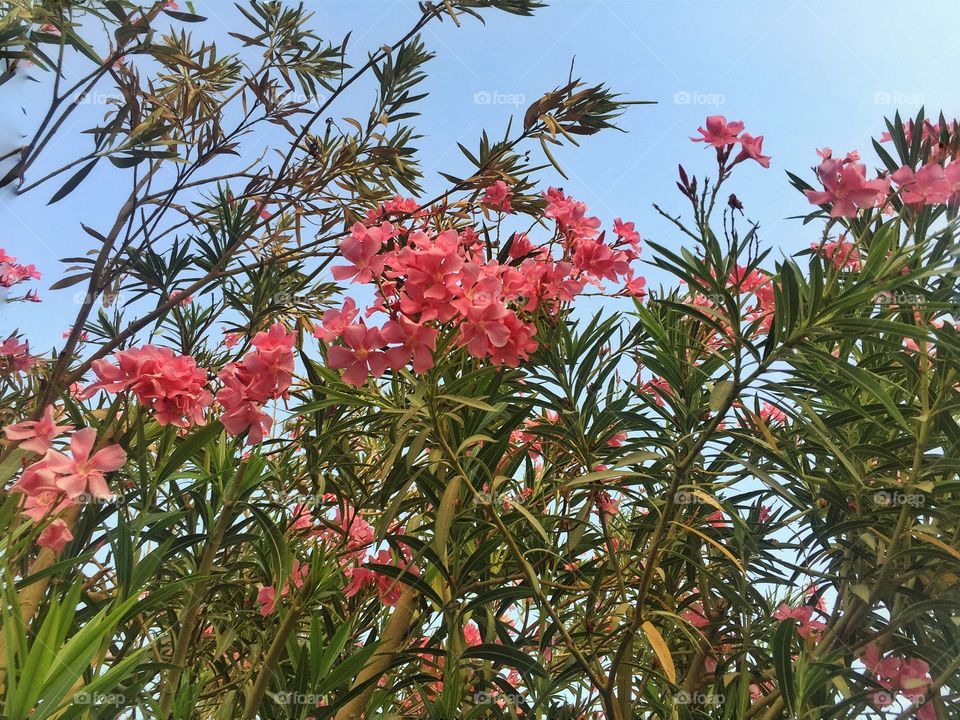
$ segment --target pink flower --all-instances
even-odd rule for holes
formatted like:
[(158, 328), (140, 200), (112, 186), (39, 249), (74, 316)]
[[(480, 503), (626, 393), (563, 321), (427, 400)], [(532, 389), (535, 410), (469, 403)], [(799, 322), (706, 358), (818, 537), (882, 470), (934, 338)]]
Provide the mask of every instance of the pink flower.
[(819, 205), (832, 204), (830, 217), (855, 217), (859, 209), (879, 207), (885, 200), (890, 186), (890, 180), (879, 178), (872, 180), (866, 180), (866, 169), (864, 165), (849, 159), (837, 160), (831, 157), (829, 149), (826, 149), (821, 163), (817, 170), (818, 176), (824, 187), (823, 191), (806, 190), (806, 194), (810, 203)]
[(87, 398), (102, 389), (110, 393), (132, 390), (140, 403), (152, 409), (159, 424), (181, 427), (203, 424), (205, 420), (205, 411), (212, 401), (212, 394), (206, 389), (207, 373), (196, 365), (196, 361), (191, 356), (178, 356), (168, 348), (145, 346), (115, 353), (116, 366), (105, 360), (94, 361), (92, 367), (99, 380), (85, 390)]
[(527, 256), (534, 252), (534, 247), (529, 237), (526, 233), (520, 232), (514, 235), (508, 251), (508, 255), (511, 259), (518, 260)]
[(637, 299), (642, 301), (647, 294), (646, 287), (646, 281), (644, 277), (640, 276), (635, 277), (631, 268), (626, 275), (624, 283), (623, 294)]
[(607, 442), (607, 446), (612, 447), (622, 447), (627, 440), (627, 433), (622, 431), (613, 435)]
[(513, 193), (503, 180), (499, 180), (485, 188), (485, 193), (481, 201), (485, 205), (505, 213), (512, 213), (512, 202)]
[(738, 140), (741, 146), (741, 150), (735, 158), (732, 164), (733, 166), (744, 160), (748, 159), (752, 159), (759, 163), (763, 168), (769, 168), (770, 161), (771, 157), (762, 155), (763, 136), (758, 136), (755, 138), (749, 133), (744, 133)]
[(386, 353), (382, 350), (386, 343), (378, 328), (368, 328), (364, 323), (348, 326), (341, 335), (342, 344), (330, 347), (328, 354), (328, 366), (335, 369), (342, 369), (344, 382), (357, 387), (363, 386), (370, 374), (377, 378), (381, 377), (388, 367), (389, 363)]
[(96, 429), (86, 428), (73, 433), (70, 443), (72, 458), (51, 449), (42, 462), (47, 469), (60, 476), (55, 481), (56, 486), (65, 492), (72, 500), (87, 492), (96, 498), (107, 499), (112, 497), (104, 474), (117, 470), (125, 464), (127, 454), (120, 446), (115, 444), (104, 447), (91, 456), (91, 451), (96, 439)]
[(706, 118), (706, 130), (702, 127), (697, 129), (703, 137), (690, 139), (695, 142), (704, 142), (716, 148), (721, 149), (738, 142), (738, 135), (744, 130), (744, 123), (739, 121), (728, 123), (724, 115), (713, 115)]
[(506, 325), (504, 321), (508, 313), (507, 308), (500, 303), (489, 302), (481, 304), (475, 304), (465, 300), (457, 303), (456, 307), (462, 314), (464, 318), (461, 325), (460, 344), (466, 346), (471, 355), (480, 358), (485, 358), (492, 348), (504, 346), (510, 341), (510, 330)]
[(352, 298), (346, 298), (342, 309), (330, 309), (325, 312), (322, 318), (322, 326), (314, 329), (314, 337), (329, 342), (340, 336), (348, 326), (353, 323), (358, 314), (356, 304)]
[(308, 507), (305, 504), (299, 503), (293, 508), (292, 517), (291, 529), (298, 531), (310, 531), (314, 529), (314, 523), (312, 515)]
[(915, 172), (908, 166), (904, 166), (891, 175), (891, 179), (900, 186), (899, 193), (904, 204), (930, 205), (946, 203), (951, 198), (952, 193), (943, 167), (936, 163), (928, 163)]
[(774, 612), (772, 617), (777, 620), (783, 620), (788, 618), (792, 618), (798, 622), (798, 634), (803, 638), (818, 637), (826, 627), (825, 623), (818, 620), (813, 620), (814, 607), (806, 604), (796, 608), (792, 608), (785, 604), (781, 604)]
[[(269, 586), (263, 586), (260, 590), (257, 597), (257, 602), (261, 604), (260, 613), (265, 617), (270, 614), (275, 610), (277, 599), (277, 595), (275, 587), (271, 585)], [(291, 578), (295, 587), (300, 588), (302, 587), (309, 573), (309, 564), (301, 564), (298, 559), (294, 559), (291, 571)], [(284, 585), (280, 593), (281, 597), (286, 597), (290, 591), (289, 581), (284, 583)]]
[(574, 265), (589, 276), (598, 280), (607, 279), (616, 282), (621, 275), (626, 275), (629, 270), (629, 263), (624, 252), (614, 250), (604, 243), (597, 240), (584, 240), (577, 243), (573, 258)]
[(412, 357), (414, 373), (421, 374), (434, 367), (434, 355), (438, 330), (424, 323), (416, 323), (408, 319), (404, 315), (399, 315), (396, 320), (387, 321), (382, 330), (382, 336), (386, 342), (400, 345), (387, 350), (387, 354), (390, 365), (394, 370), (400, 370)]
[(8, 439), (14, 441), (20, 441), (20, 449), (42, 454), (52, 447), (52, 440), (64, 432), (74, 429), (71, 425), (60, 426), (55, 423), (53, 415), (53, 406), (48, 405), (45, 409), (41, 419), (36, 421), (26, 421), (6, 426), (4, 432)]
[(483, 640), (479, 628), (474, 621), (470, 620), (464, 627), (464, 635), (467, 646), (472, 647), (482, 644)]
[(272, 424), (271, 417), (262, 411), (262, 405), (270, 400), (284, 397), (292, 382), (292, 374), (294, 367), (293, 348), (296, 338), (295, 334), (287, 331), (281, 323), (275, 323), (266, 331), (257, 333), (252, 340), (254, 350), (248, 353), (239, 362), (227, 364), (218, 375), (224, 385), (217, 395), (217, 399), (225, 411), (220, 420), (227, 432), (235, 436), (249, 430), (246, 440), (246, 444), (258, 444), (269, 431)]
[(819, 243), (812, 243), (811, 248), (829, 260), (835, 269), (859, 270), (861, 266), (861, 261), (857, 247), (854, 243), (846, 241), (842, 239), (835, 241), (829, 241), (823, 244), (822, 249)]
[(762, 402), (759, 415), (761, 419), (768, 424), (774, 424), (786, 422), (786, 413), (778, 408), (767, 402)]
[(265, 586), (260, 589), (256, 601), (261, 604), (261, 606), (259, 611), (261, 615), (265, 617), (273, 612), (275, 608), (276, 598), (276, 589), (272, 586)]
[(57, 554), (61, 553), (67, 543), (74, 539), (70, 530), (62, 519), (56, 519), (42, 531), (37, 541), (38, 546), (52, 549)]
[(615, 218), (613, 229), (617, 237), (631, 245), (635, 250), (639, 251), (640, 235), (635, 229), (635, 223), (631, 222), (624, 222), (619, 218)]
[[(34, 521), (38, 522), (49, 516), (57, 515), (68, 508), (77, 504), (65, 496), (61, 490), (51, 483), (50, 489), (40, 490), (26, 496), (21, 514)], [(22, 490), (19, 483), (11, 488), (18, 491)], [(50, 478), (56, 477), (50, 472)]]
[(383, 272), (384, 258), (378, 254), (384, 242), (396, 236), (396, 231), (390, 223), (384, 223), (377, 227), (368, 228), (358, 222), (354, 224), (350, 236), (341, 242), (340, 252), (351, 265), (337, 265), (332, 268), (333, 277), (337, 280), (353, 279), (353, 282), (364, 283), (370, 282), (374, 276), (379, 276)]

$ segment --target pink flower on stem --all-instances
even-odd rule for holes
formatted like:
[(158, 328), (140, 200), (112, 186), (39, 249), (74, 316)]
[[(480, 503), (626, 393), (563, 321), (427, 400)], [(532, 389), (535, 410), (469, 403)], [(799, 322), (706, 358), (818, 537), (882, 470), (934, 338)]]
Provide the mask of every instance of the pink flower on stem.
[(54, 411), (53, 406), (47, 405), (40, 420), (32, 421), (26, 421), (6, 426), (3, 430), (7, 438), (12, 441), (19, 441), (21, 449), (41, 454), (46, 452), (52, 445), (52, 440), (65, 432), (72, 430), (74, 426), (68, 425), (59, 426), (55, 423), (53, 415)]
[(936, 163), (929, 163), (919, 168), (916, 172), (909, 166), (904, 166), (891, 175), (893, 182), (900, 186), (899, 191), (901, 200), (907, 205), (931, 205), (947, 203), (952, 194), (944, 168)]
[(771, 157), (762, 155), (763, 136), (754, 137), (749, 133), (743, 133), (737, 140), (741, 146), (741, 150), (735, 158), (731, 166), (739, 163), (747, 159), (752, 159), (759, 163), (763, 168), (769, 168)]
[(639, 233), (635, 228), (635, 223), (631, 222), (624, 222), (619, 218), (614, 219), (613, 229), (618, 238), (626, 242), (639, 252), (639, 245), (641, 238)]
[(703, 137), (690, 139), (695, 142), (703, 142), (716, 148), (721, 149), (738, 142), (738, 135), (744, 130), (744, 123), (739, 121), (727, 122), (724, 115), (713, 115), (706, 118), (706, 129), (699, 127), (698, 131)]
[(96, 430), (92, 428), (86, 428), (73, 433), (70, 443), (72, 458), (51, 449), (43, 461), (44, 467), (59, 476), (55, 481), (56, 486), (62, 490), (72, 499), (87, 493), (97, 498), (110, 499), (111, 495), (104, 473), (112, 472), (122, 467), (126, 460), (126, 452), (117, 444), (107, 446), (91, 455), (92, 448), (96, 440)]
[(470, 620), (464, 627), (464, 635), (467, 646), (472, 647), (482, 644), (482, 637), (479, 628), (474, 621)]
[(101, 389), (111, 393), (130, 390), (134, 393), (141, 404), (152, 409), (159, 424), (181, 427), (203, 424), (205, 420), (205, 411), (212, 401), (212, 395), (206, 388), (208, 374), (189, 356), (178, 356), (168, 348), (145, 346), (115, 353), (116, 366), (105, 359), (94, 361), (93, 369), (98, 378), (97, 382), (89, 386), (86, 392), (88, 397)]
[(855, 217), (859, 209), (874, 208), (883, 204), (889, 191), (890, 180), (881, 178), (867, 181), (865, 165), (849, 159), (838, 160), (831, 157), (829, 148), (823, 151), (823, 159), (817, 170), (818, 176), (824, 187), (823, 191), (808, 190), (804, 192), (811, 204), (823, 205), (828, 204), (832, 205), (830, 216), (835, 218), (840, 217)]
[(806, 604), (796, 608), (791, 608), (787, 604), (782, 604), (773, 612), (772, 618), (778, 620), (783, 620), (791, 618), (798, 622), (798, 634), (803, 638), (808, 638), (812, 636), (816, 640), (827, 626), (821, 621), (813, 619), (814, 607)]
[(786, 413), (770, 403), (762, 402), (759, 415), (761, 419), (768, 424), (778, 424), (786, 422)]
[(839, 240), (825, 242), (822, 246), (818, 243), (812, 243), (811, 248), (822, 256), (828, 259), (837, 270), (859, 270), (861, 266), (861, 261), (858, 248), (855, 243), (844, 241), (841, 236)]
[(481, 203), (504, 213), (512, 213), (512, 201), (513, 193), (503, 180), (499, 180), (485, 188), (485, 193), (481, 201)]

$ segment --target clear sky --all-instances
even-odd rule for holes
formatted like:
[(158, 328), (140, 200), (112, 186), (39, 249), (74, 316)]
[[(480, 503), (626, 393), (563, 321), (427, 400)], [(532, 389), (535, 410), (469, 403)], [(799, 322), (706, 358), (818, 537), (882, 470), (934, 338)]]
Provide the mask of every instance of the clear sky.
[[(652, 201), (677, 212), (685, 207), (673, 184), (678, 161), (698, 176), (712, 169), (712, 153), (688, 140), (709, 113), (745, 121), (748, 132), (765, 135), (764, 153), (774, 156), (769, 171), (749, 162), (736, 173), (730, 187), (744, 201), (748, 217), (761, 222), (763, 243), (788, 253), (807, 247), (816, 231), (788, 218), (810, 207), (788, 184), (785, 169), (810, 177), (817, 147), (830, 146), (838, 153), (860, 148), (869, 165), (876, 165), (869, 141), (883, 129), (883, 116), (898, 110), (912, 116), (923, 103), (929, 113), (960, 114), (956, 75), (960, 62), (955, 0), (927, 0), (921, 3), (885, 0), (553, 0), (531, 19), (486, 10), (486, 27), (468, 18), (459, 30), (452, 22), (434, 23), (425, 32), (425, 42), (438, 56), (428, 65), (430, 98), (421, 104), (420, 141), (428, 191), (442, 186), (437, 170), (459, 173), (467, 166), (455, 142), (474, 148), (482, 129), (501, 134), (510, 115), (519, 116), (540, 94), (564, 82), (572, 59), (576, 57), (576, 73), (589, 82), (603, 82), (632, 99), (658, 101), (657, 105), (631, 107), (619, 123), (627, 133), (607, 132), (584, 141), (582, 147), (557, 153), (570, 178), (567, 182), (546, 172), (544, 178), (587, 202), (608, 228), (616, 216), (635, 221), (642, 235), (672, 247), (681, 243), (677, 232), (651, 209)], [(0, 246), (23, 262), (34, 262), (45, 275), (38, 285), (44, 304), (0, 308), (0, 336), (19, 326), (40, 352), (58, 340), (74, 312), (76, 288), (55, 292), (46, 289), (64, 270), (57, 258), (86, 252), (93, 246), (78, 224), (106, 227), (122, 202), (119, 170), (98, 166), (87, 185), (57, 205), (45, 207), (58, 183), (18, 198), (8, 188), (0, 191)], [(354, 64), (364, 61), (366, 51), (398, 38), (417, 20), (416, 0), (307, 0), (317, 33), (336, 41), (350, 29)], [(50, 87), (21, 78), (0, 86), (0, 156), (37, 122), (38, 101)], [(198, 0), (194, 10), (209, 17), (209, 26), (190, 29), (226, 40), (226, 31), (241, 24), (231, 1)], [(349, 115), (365, 105), (369, 90), (361, 87), (335, 115)], [(57, 159), (76, 157), (78, 148), (63, 140), (51, 149)], [(74, 130), (91, 125), (101, 108), (90, 106)]]

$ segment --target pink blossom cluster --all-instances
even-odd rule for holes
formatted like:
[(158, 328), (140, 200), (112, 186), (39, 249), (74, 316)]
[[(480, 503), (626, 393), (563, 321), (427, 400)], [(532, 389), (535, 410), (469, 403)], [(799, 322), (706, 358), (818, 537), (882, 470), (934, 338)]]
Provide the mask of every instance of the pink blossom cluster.
[[(41, 275), (33, 264), (25, 265), (17, 263), (16, 258), (6, 254), (5, 250), (0, 247), (0, 288), (9, 288), (31, 279), (39, 279)], [(39, 303), (39, 298), (35, 290), (30, 290), (22, 299)]]
[(896, 693), (901, 693), (913, 703), (921, 704), (916, 717), (920, 720), (933, 720), (938, 716), (932, 703), (923, 701), (932, 681), (929, 666), (923, 659), (892, 655), (881, 657), (881, 651), (874, 641), (865, 646), (861, 659), (871, 677), (886, 690), (873, 693), (873, 704), (878, 708), (883, 708), (893, 704)]
[[(374, 555), (369, 554), (375, 542), (375, 531), (356, 509), (328, 494), (323, 499), (339, 502), (328, 525), (318, 529), (308, 508), (300, 503), (294, 509), (291, 527), (298, 532), (316, 535), (329, 545), (342, 548), (340, 555), (340, 566), (348, 582), (343, 592), (347, 598), (353, 597), (369, 590), (376, 590), (383, 604), (396, 606), (403, 588), (403, 583), (373, 568), (362, 567), (364, 562), (382, 565), (395, 565), (394, 554), (390, 549), (383, 549)], [(414, 565), (408, 549), (403, 545), (400, 552), (403, 570), (417, 576), (420, 570)], [(403, 532), (397, 527), (394, 532)]]
[(102, 360), (93, 361), (92, 368), (98, 379), (85, 390), (85, 396), (90, 397), (99, 390), (114, 393), (131, 390), (142, 405), (152, 409), (159, 424), (181, 427), (203, 424), (205, 420), (205, 411), (212, 401), (212, 395), (207, 389), (207, 372), (197, 366), (193, 357), (176, 355), (168, 348), (146, 345), (114, 353), (115, 364)]
[(748, 159), (756, 160), (763, 168), (768, 168), (771, 158), (762, 154), (763, 135), (755, 137), (749, 133), (743, 132), (745, 125), (740, 121), (734, 121), (728, 122), (724, 115), (713, 115), (706, 119), (706, 127), (697, 128), (702, 137), (690, 139), (696, 142), (703, 142), (707, 145), (716, 148), (718, 156), (725, 162), (733, 148), (738, 144), (741, 149), (730, 165), (724, 167), (728, 169)]
[(257, 333), (252, 340), (254, 350), (246, 354), (240, 361), (228, 364), (217, 375), (224, 384), (215, 397), (224, 410), (220, 420), (227, 432), (235, 436), (249, 430), (246, 440), (247, 444), (259, 444), (272, 425), (272, 418), (263, 411), (263, 407), (269, 400), (285, 398), (291, 384), (294, 365), (293, 349), (295, 334), (287, 331), (281, 323), (275, 323), (268, 330)]
[[(589, 283), (598, 285), (604, 280), (627, 282), (625, 292), (642, 297), (645, 281), (635, 277), (630, 265), (639, 253), (639, 235), (632, 224), (617, 220), (614, 230), (617, 240), (605, 243), (598, 218), (588, 216), (585, 205), (552, 188), (548, 189), (546, 216), (556, 222), (557, 234), (551, 244), (537, 247), (525, 233), (515, 233), (500, 260), (486, 256), (478, 235), (473, 229), (433, 231), (425, 219), (415, 230), (384, 219), (404, 213), (416, 213), (416, 201), (397, 198), (369, 216), (366, 224), (357, 222), (340, 246), (340, 254), (348, 263), (332, 267), (335, 280), (374, 285), (377, 300), (364, 316), (382, 312), (388, 318), (381, 327), (368, 326), (351, 298), (340, 308), (327, 311), (314, 335), (330, 345), (327, 356), (329, 367), (341, 370), (345, 382), (356, 386), (411, 364), (415, 373), (423, 373), (433, 367), (439, 332), (450, 329), (456, 343), (474, 357), (515, 368), (538, 348), (532, 315), (539, 310), (555, 314), (560, 304), (570, 302)], [(508, 213), (512, 192), (501, 180), (487, 188), (482, 203)]]
[(56, 424), (53, 406), (47, 406), (39, 419), (8, 425), (3, 429), (7, 439), (18, 444), (20, 449), (26, 452), (42, 455), (40, 460), (27, 464), (19, 478), (10, 489), (25, 496), (22, 514), (37, 523), (54, 518), (41, 533), (38, 540), (38, 546), (48, 547), (59, 553), (73, 537), (65, 521), (58, 516), (66, 509), (88, 498), (110, 499), (111, 495), (105, 475), (122, 467), (126, 460), (126, 452), (117, 444), (108, 445), (93, 453), (97, 432), (93, 427), (75, 431), (69, 440), (70, 456), (52, 448), (54, 440), (74, 427)]
[(846, 241), (842, 235), (838, 240), (821, 243), (812, 243), (811, 248), (816, 253), (827, 259), (835, 269), (857, 271), (861, 268), (861, 259), (857, 245), (852, 242)]
[(805, 193), (812, 204), (822, 205), (831, 204), (830, 217), (855, 217), (859, 209), (879, 207), (884, 203), (890, 188), (890, 180), (885, 178), (867, 179), (865, 165), (859, 162), (859, 155), (855, 152), (849, 153), (842, 159), (834, 158), (829, 147), (817, 152), (821, 158), (821, 162), (817, 169), (817, 175), (824, 188), (823, 191), (809, 190)]
[[(261, 588), (258, 593), (257, 601), (261, 606), (259, 611), (261, 615), (266, 616), (272, 613), (275, 609), (278, 598), (275, 586), (269, 585)], [(309, 573), (309, 564), (301, 564), (298, 559), (294, 559), (291, 572), (291, 579), (294, 585), (298, 589), (302, 587)], [(280, 593), (280, 597), (286, 597), (290, 591), (290, 581), (284, 583)]]
[[(99, 360), (92, 364), (98, 380), (84, 391), (83, 397), (88, 398), (100, 390), (111, 393), (132, 391), (141, 404), (151, 409), (160, 424), (184, 428), (204, 424), (206, 411), (214, 399), (208, 387), (207, 373), (191, 356), (177, 355), (170, 349), (147, 345), (114, 353), (114, 362)], [(257, 333), (252, 340), (253, 349), (240, 360), (224, 366), (217, 376), (223, 384), (215, 398), (223, 410), (220, 419), (228, 434), (239, 435), (248, 431), (246, 443), (259, 444), (272, 427), (272, 419), (262, 408), (270, 400), (285, 398), (292, 381), (294, 365), (293, 349), (295, 335), (278, 322), (267, 330)]]
[(908, 205), (932, 205), (945, 204), (960, 197), (960, 162), (954, 161), (945, 167), (937, 162), (932, 161), (923, 165), (915, 171), (910, 166), (903, 166), (891, 175), (893, 182), (897, 184), (901, 200)]
[[(921, 136), (921, 143), (930, 144), (930, 158), (936, 160), (946, 155), (946, 146), (941, 140), (945, 135), (948, 146), (958, 135), (958, 121), (942, 119), (935, 124), (926, 118), (920, 126)], [(907, 144), (911, 144), (916, 130), (915, 122), (911, 119), (903, 123), (903, 131)], [(892, 135), (888, 132), (883, 132), (879, 142), (892, 142)]]
[(15, 335), (11, 335), (0, 344), (0, 372), (26, 372), (39, 362), (38, 357), (31, 355), (29, 351), (29, 342), (23, 342)]
[(826, 628), (825, 622), (814, 619), (814, 612), (823, 612), (820, 608), (806, 604), (793, 608), (786, 604), (782, 604), (773, 612), (772, 617), (777, 620), (783, 620), (791, 618), (797, 621), (798, 625), (797, 633), (803, 638), (818, 638)]

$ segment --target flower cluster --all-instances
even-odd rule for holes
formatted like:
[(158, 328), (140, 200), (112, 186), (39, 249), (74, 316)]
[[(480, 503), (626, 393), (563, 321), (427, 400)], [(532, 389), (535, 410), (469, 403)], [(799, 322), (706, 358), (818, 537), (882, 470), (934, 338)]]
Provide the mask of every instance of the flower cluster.
[[(16, 285), (31, 279), (39, 279), (41, 275), (33, 264), (26, 265), (18, 264), (15, 258), (6, 254), (5, 250), (0, 247), (0, 288), (8, 289)], [(31, 290), (21, 299), (35, 302), (39, 302), (39, 298), (35, 290)]]
[(861, 659), (871, 677), (886, 690), (873, 693), (873, 704), (878, 708), (884, 708), (894, 703), (894, 694), (901, 693), (911, 701), (921, 704), (916, 717), (920, 720), (934, 720), (937, 716), (933, 703), (923, 702), (931, 681), (929, 664), (918, 658), (909, 658), (892, 655), (881, 657), (881, 651), (874, 641), (865, 646)]
[[(472, 228), (433, 231), (425, 222), (417, 230), (397, 225), (384, 218), (416, 209), (416, 202), (396, 199), (368, 217), (367, 224), (357, 222), (339, 248), (346, 264), (333, 266), (334, 279), (374, 285), (377, 300), (364, 316), (379, 312), (388, 316), (382, 327), (369, 327), (350, 298), (341, 309), (327, 310), (314, 335), (330, 345), (327, 355), (329, 367), (341, 370), (345, 382), (359, 387), (370, 377), (379, 378), (389, 369), (397, 371), (411, 364), (415, 373), (423, 373), (433, 367), (439, 334), (448, 330), (457, 346), (464, 347), (472, 357), (515, 368), (538, 348), (534, 316), (539, 310), (554, 315), (562, 303), (569, 303), (589, 284), (600, 286), (601, 281), (626, 282), (625, 293), (643, 297), (645, 281), (635, 276), (629, 264), (638, 257), (640, 238), (633, 225), (617, 219), (614, 227), (615, 241), (608, 244), (600, 230), (600, 219), (588, 215), (586, 205), (551, 187), (546, 194), (546, 217), (556, 222), (556, 235), (549, 244), (536, 246), (525, 233), (515, 233), (496, 257), (487, 249)], [(512, 192), (501, 180), (487, 188), (482, 203), (503, 212), (510, 212)]]
[[(917, 168), (905, 165), (886, 176), (869, 179), (856, 151), (851, 152), (841, 159), (834, 157), (830, 147), (819, 150), (821, 161), (816, 171), (824, 189), (820, 191), (811, 189), (804, 192), (812, 204), (830, 205), (830, 216), (834, 218), (851, 218), (856, 216), (859, 210), (886, 206), (891, 191), (895, 191), (905, 205), (915, 208), (951, 203), (960, 198), (960, 162), (956, 157), (957, 121), (943, 122), (936, 125), (925, 120), (921, 129), (923, 143), (927, 149), (925, 153), (926, 161)], [(911, 122), (904, 125), (905, 141), (910, 143), (916, 129)], [(893, 138), (886, 132), (880, 141), (885, 142)]]
[(100, 390), (112, 393), (128, 390), (133, 392), (141, 404), (152, 409), (159, 424), (181, 427), (203, 424), (205, 420), (205, 411), (212, 401), (212, 394), (206, 389), (207, 375), (190, 356), (178, 356), (168, 348), (147, 345), (115, 353), (116, 365), (104, 360), (96, 360), (92, 366), (98, 380), (86, 389), (85, 394), (88, 398)]
[(273, 424), (270, 416), (263, 412), (263, 407), (269, 400), (285, 398), (292, 381), (294, 365), (293, 348), (296, 336), (279, 323), (275, 323), (268, 330), (257, 333), (252, 340), (254, 350), (248, 353), (238, 362), (231, 363), (224, 367), (217, 376), (224, 384), (215, 397), (225, 411), (219, 419), (229, 434), (238, 435), (249, 430), (246, 442), (250, 444), (260, 443)]
[(793, 608), (783, 603), (772, 614), (773, 619), (781, 621), (790, 618), (798, 622), (797, 633), (803, 638), (818, 638), (826, 628), (825, 622), (814, 619), (814, 612), (822, 612), (819, 608), (806, 604)]
[(39, 362), (38, 357), (31, 355), (29, 351), (29, 342), (23, 342), (15, 335), (11, 335), (0, 344), (0, 372), (4, 373), (15, 372), (27, 372)]
[(37, 545), (50, 548), (59, 553), (73, 537), (65, 521), (57, 516), (70, 507), (87, 498), (107, 499), (112, 498), (105, 475), (122, 467), (126, 460), (126, 452), (117, 444), (108, 445), (93, 453), (97, 432), (94, 428), (86, 428), (73, 433), (69, 440), (70, 456), (52, 448), (54, 440), (73, 428), (68, 425), (57, 425), (52, 406), (47, 406), (39, 420), (22, 422), (6, 426), (4, 432), (8, 440), (18, 443), (21, 450), (44, 455), (40, 460), (27, 465), (19, 478), (9, 490), (25, 495), (22, 514), (34, 522), (41, 522), (53, 518), (40, 535)]
[[(715, 148), (722, 165), (728, 169), (748, 159), (756, 160), (763, 168), (768, 168), (771, 158), (762, 154), (763, 135), (755, 137), (749, 133), (744, 132), (744, 123), (740, 121), (734, 121), (728, 122), (724, 115), (714, 115), (706, 118), (706, 128), (697, 128), (702, 137), (690, 139), (696, 142), (703, 142), (707, 145)], [(725, 164), (732, 150), (737, 144), (741, 147), (740, 151), (729, 166)]]
[(830, 217), (855, 217), (859, 209), (880, 207), (885, 201), (890, 187), (890, 180), (885, 178), (867, 179), (865, 165), (859, 162), (859, 155), (855, 152), (849, 153), (843, 158), (834, 158), (830, 147), (817, 151), (821, 158), (821, 162), (817, 169), (817, 175), (824, 188), (823, 191), (808, 190), (804, 193), (812, 204), (823, 205), (831, 204)]

